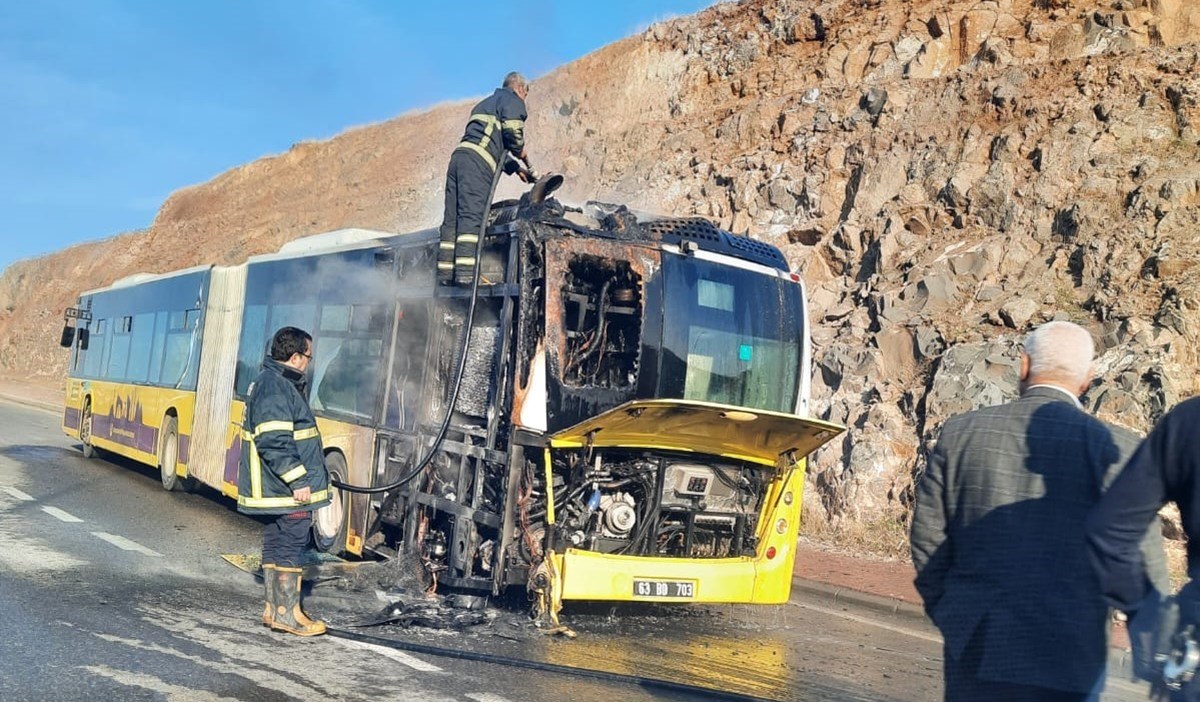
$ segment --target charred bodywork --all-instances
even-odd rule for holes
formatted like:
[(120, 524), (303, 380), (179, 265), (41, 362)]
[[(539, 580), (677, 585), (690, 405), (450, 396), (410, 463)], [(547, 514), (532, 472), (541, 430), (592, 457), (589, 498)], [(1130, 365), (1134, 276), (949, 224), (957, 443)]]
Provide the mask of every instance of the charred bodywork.
[[(552, 199), (538, 203), (528, 200), (493, 206), (481, 264), (481, 282), (470, 343), (461, 354), (470, 290), (433, 287), (434, 235), (396, 238), (392, 251), (400, 284), (376, 454), (375, 484), (390, 484), (431, 448), (437, 453), (429, 468), (398, 490), (357, 505), (371, 549), (386, 554), (402, 551), (417, 555), (441, 586), (492, 591), (526, 583), (549, 552), (571, 549), (599, 554), (704, 559), (750, 558), (757, 553), (770, 526), (761, 522), (783, 498), (781, 472), (841, 429), (813, 421), (800, 433), (785, 423), (806, 409), (803, 377), (807, 362), (801, 287), (776, 248), (723, 232), (702, 219), (640, 219), (624, 208), (596, 203), (570, 209)], [(432, 448), (460, 360), (466, 364), (446, 439)], [(725, 435), (711, 427), (738, 423)], [(762, 446), (741, 448), (745, 435)]]

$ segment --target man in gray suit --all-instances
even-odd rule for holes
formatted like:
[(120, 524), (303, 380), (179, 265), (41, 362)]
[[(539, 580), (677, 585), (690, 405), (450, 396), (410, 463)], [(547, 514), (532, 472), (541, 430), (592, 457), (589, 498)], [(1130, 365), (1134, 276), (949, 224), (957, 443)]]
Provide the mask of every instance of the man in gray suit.
[[(1027, 336), (1021, 364), (1021, 397), (1010, 403), (969, 412), (947, 421), (918, 485), (910, 539), (916, 580), (927, 614), (943, 633), (945, 700), (1096, 700), (1104, 682), (1109, 613), (1088, 560), (1085, 532), (1086, 517), (1139, 441), (1134, 434), (1088, 415), (1077, 400), (1092, 380), (1093, 341), (1087, 331), (1072, 323), (1053, 321), (1038, 328)], [(1159, 534), (1153, 533), (1143, 543), (1152, 571), (1165, 586), (1166, 575)]]

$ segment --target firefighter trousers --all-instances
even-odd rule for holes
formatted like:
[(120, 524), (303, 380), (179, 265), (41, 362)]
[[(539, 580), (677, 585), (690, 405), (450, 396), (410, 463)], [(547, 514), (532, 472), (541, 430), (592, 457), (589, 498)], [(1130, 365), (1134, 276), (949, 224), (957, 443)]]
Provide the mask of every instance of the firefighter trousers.
[(308, 544), (310, 530), (312, 523), (312, 516), (310, 512), (297, 512), (275, 516), (263, 529), (262, 563), (286, 567), (301, 567), (303, 554)]
[(494, 173), (479, 155), (465, 149), (457, 149), (452, 153), (446, 179), (444, 219), (440, 229), (440, 242), (437, 265), (437, 279), (440, 284), (470, 285), (473, 280), (476, 263), (476, 251), (485, 213), (488, 207)]

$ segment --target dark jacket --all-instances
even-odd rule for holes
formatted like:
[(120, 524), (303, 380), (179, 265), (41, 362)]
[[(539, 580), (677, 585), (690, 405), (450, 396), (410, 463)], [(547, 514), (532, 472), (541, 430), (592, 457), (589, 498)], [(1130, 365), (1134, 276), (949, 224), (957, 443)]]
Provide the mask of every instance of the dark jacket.
[[(948, 657), (958, 660), (975, 637), (982, 651), (976, 678), (1085, 693), (1102, 684), (1107, 652), (1108, 610), (1087, 558), (1085, 520), (1138, 441), (1133, 433), (1104, 423), (1078, 408), (1065, 391), (1037, 386), (1012, 403), (970, 412), (947, 420), (917, 489), (911, 537), (916, 582), (928, 615), (943, 633)], [(1158, 531), (1145, 537), (1157, 546), (1156, 579), (1166, 580)]]
[(1200, 398), (1193, 398), (1178, 405), (1165, 415), (1142, 444), (1089, 518), (1088, 529), (1091, 550), (1104, 593), (1112, 605), (1126, 611), (1135, 610), (1142, 601), (1154, 592), (1167, 594), (1167, 590), (1155, 582), (1139, 549), (1137, 535), (1149, 525), (1157, 525), (1157, 512), (1168, 501), (1174, 501), (1180, 509), (1182, 525), (1187, 538), (1188, 582), (1180, 593), (1182, 614), (1189, 623), (1200, 622)]
[(525, 102), (511, 90), (506, 88), (500, 88), (473, 108), (462, 139), (456, 149), (473, 152), (486, 162), (493, 172), (502, 161), (505, 150), (518, 157), (525, 148), (524, 127), (527, 115)]
[[(238, 476), (238, 510), (246, 513), (277, 514), (314, 510), (330, 501), (329, 479), (324, 460), (323, 444), (307, 399), (307, 383), (304, 375), (268, 357), (264, 362), (262, 371), (250, 387), (246, 405), (242, 436), (242, 452)], [(312, 489), (310, 500), (302, 504), (293, 499), (292, 492), (306, 486)]]

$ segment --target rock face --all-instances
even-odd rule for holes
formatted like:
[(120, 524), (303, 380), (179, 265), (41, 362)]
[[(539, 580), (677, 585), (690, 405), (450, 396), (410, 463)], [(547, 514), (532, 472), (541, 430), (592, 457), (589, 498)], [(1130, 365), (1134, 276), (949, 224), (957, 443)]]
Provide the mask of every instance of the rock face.
[[(1200, 5), (1189, 0), (746, 0), (655, 25), (537, 80), (529, 97), (531, 151), (538, 168), (566, 173), (565, 198), (612, 198), (651, 210), (698, 214), (781, 247), (807, 280), (814, 342), (814, 405), (821, 416), (851, 426), (849, 436), (813, 457), (805, 529), (839, 537), (876, 524), (902, 535), (916, 475), (943, 419), (954, 413), (1014, 396), (1018, 343), (1030, 328), (1049, 319), (1071, 319), (1092, 329), (1100, 347), (1099, 377), (1084, 402), (1102, 417), (1144, 431), (1165, 408), (1196, 391), (1200, 258), (1200, 131)], [(399, 231), (437, 224), (442, 170), (470, 103), (457, 103), (357, 129), (322, 143), (304, 143), (170, 196), (149, 229), (13, 265), (0, 278), (0, 373), (58, 383), (64, 359), (54, 346), (60, 311), (79, 293), (135, 271), (166, 271), (205, 262), (232, 263), (304, 235), (351, 225)], [(903, 548), (902, 537), (880, 547)]]

